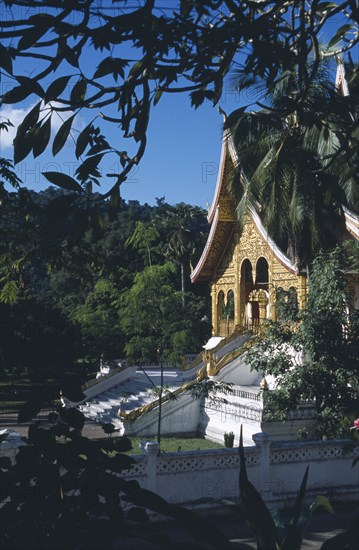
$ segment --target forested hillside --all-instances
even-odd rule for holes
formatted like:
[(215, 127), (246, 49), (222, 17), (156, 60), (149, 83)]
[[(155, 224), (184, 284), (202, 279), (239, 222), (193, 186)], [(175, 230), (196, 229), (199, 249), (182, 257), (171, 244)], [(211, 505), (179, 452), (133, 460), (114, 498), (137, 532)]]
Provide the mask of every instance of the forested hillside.
[[(166, 204), (164, 198), (157, 199), (157, 206), (141, 205), (136, 201), (121, 201), (114, 209), (111, 203), (93, 201), (89, 206), (83, 198), (75, 198), (71, 193), (51, 187), (40, 193), (24, 190), (18, 194), (10, 194), (2, 206), (1, 229), (1, 343), (0, 356), (3, 372), (13, 375), (26, 371), (32, 379), (56, 376), (64, 370), (77, 369), (92, 371), (98, 369), (100, 357), (151, 360), (159, 346), (165, 356), (175, 359), (182, 353), (198, 352), (210, 333), (209, 303), (206, 287), (192, 286), (189, 280), (190, 267), (197, 261), (206, 239), (207, 227), (205, 212), (200, 208), (182, 204), (173, 206)], [(156, 318), (156, 329), (152, 322)]]

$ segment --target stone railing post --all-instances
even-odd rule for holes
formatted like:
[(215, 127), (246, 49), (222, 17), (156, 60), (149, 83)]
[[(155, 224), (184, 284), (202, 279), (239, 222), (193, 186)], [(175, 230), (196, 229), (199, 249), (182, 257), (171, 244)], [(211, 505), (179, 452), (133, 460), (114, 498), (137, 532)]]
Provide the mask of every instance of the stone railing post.
[(160, 448), (159, 443), (155, 442), (146, 442), (144, 448), (147, 455), (147, 489), (154, 492), (157, 492), (157, 458)]
[(272, 494), (270, 478), (270, 452), (271, 440), (267, 433), (262, 432), (253, 435), (252, 438), (255, 444), (260, 450), (259, 460), (260, 470), (260, 489), (261, 495), (264, 500), (268, 500), (272, 498)]

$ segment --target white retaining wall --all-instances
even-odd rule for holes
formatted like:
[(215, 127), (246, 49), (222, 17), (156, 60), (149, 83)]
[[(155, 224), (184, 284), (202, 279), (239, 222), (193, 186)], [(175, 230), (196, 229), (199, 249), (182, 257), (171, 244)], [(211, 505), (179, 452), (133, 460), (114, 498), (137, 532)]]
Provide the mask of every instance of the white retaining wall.
[[(254, 437), (257, 446), (246, 447), (245, 452), (248, 476), (250, 480), (269, 504), (278, 507), (292, 503), (298, 491), (307, 466), (309, 466), (309, 474), (306, 497), (310, 500), (317, 495), (325, 495), (333, 502), (348, 500), (359, 500), (359, 466), (352, 467), (353, 458), (359, 455), (359, 445), (344, 459), (342, 451), (346, 441), (341, 441), (281, 443), (272, 442), (266, 434), (261, 433)], [(225, 449), (176, 453), (158, 453), (158, 443), (147, 444), (146, 454), (135, 459), (139, 461), (133, 468), (122, 475), (127, 479), (137, 479), (142, 486), (156, 492), (171, 503), (191, 505), (191, 507), (220, 505), (220, 499), (235, 499), (239, 497), (239, 449)]]
[(263, 403), (259, 387), (237, 386), (233, 386), (233, 393), (229, 394), (221, 393), (217, 395), (217, 401), (210, 398), (204, 400), (204, 403), (201, 408), (201, 419), (199, 428), (199, 432), (207, 438), (222, 444), (224, 443), (224, 433), (234, 432), (235, 436), (235, 445), (239, 445), (239, 435), (241, 423), (243, 426), (243, 436), (245, 444), (249, 445), (253, 444), (252, 439), (253, 434), (258, 433), (261, 429), (261, 424), (263, 408)]
[[(255, 446), (244, 447), (248, 477), (270, 506), (277, 507), (292, 505), (297, 494), (307, 466), (309, 466), (309, 474), (307, 488), (307, 498), (310, 502), (316, 495), (326, 495), (332, 503), (359, 499), (359, 463), (352, 467), (353, 459), (359, 455), (359, 444), (343, 457), (343, 448), (349, 441), (315, 441), (280, 443), (272, 441), (266, 433), (254, 434)], [(137, 462), (130, 470), (121, 473), (121, 477), (128, 480), (135, 479), (143, 487), (156, 492), (171, 503), (184, 504), (193, 508), (221, 506), (221, 499), (237, 499), (239, 495), (239, 455), (238, 448), (174, 453), (158, 453), (159, 447), (156, 441), (145, 445), (145, 454), (135, 457)], [(0, 456), (8, 456), (13, 459), (20, 445), (24, 444), (19, 434), (12, 433), (7, 440), (0, 445)]]
[[(196, 399), (192, 398), (189, 392), (184, 392), (174, 400), (165, 401), (162, 406), (161, 434), (166, 435), (193, 434), (197, 434), (200, 421), (200, 399)], [(124, 426), (126, 435), (138, 435), (153, 436), (157, 434), (158, 418), (158, 406), (133, 421), (122, 419)]]

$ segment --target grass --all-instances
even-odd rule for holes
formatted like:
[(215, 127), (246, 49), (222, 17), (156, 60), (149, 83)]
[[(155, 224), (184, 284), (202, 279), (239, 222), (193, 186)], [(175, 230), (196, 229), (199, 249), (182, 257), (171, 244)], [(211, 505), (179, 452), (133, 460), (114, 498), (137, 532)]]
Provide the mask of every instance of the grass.
[(48, 392), (53, 387), (54, 383), (53, 380), (33, 381), (25, 377), (21, 377), (11, 380), (0, 380), (0, 409), (2, 414), (12, 413), (16, 413), (24, 402), (32, 398), (40, 397), (45, 400)]
[[(189, 451), (198, 450), (215, 449), (224, 448), (224, 445), (201, 438), (199, 437), (191, 438), (161, 437), (161, 452), (168, 452)], [(140, 441), (154, 441), (154, 438), (134, 437), (128, 436), (132, 443), (132, 450), (127, 453), (132, 455), (143, 454), (139, 447)]]

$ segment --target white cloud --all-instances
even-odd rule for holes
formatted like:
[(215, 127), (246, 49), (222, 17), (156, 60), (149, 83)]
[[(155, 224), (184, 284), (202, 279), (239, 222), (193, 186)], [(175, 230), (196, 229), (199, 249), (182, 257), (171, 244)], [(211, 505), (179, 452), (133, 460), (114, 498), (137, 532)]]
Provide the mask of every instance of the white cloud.
[(23, 119), (26, 115), (31, 109), (35, 105), (31, 105), (26, 109), (15, 109), (10, 107), (6, 107), (1, 109), (0, 114), (1, 118), (6, 120), (7, 118), (15, 127), (9, 127), (7, 131), (1, 132), (1, 149), (12, 148), (13, 140), (16, 134), (17, 126), (21, 123)]
[[(7, 131), (2, 131), (0, 136), (1, 150), (12, 148), (14, 139), (16, 135), (17, 128), (21, 123), (28, 112), (34, 107), (36, 103), (33, 103), (25, 109), (18, 109), (10, 107), (3, 107), (0, 111), (0, 120), (9, 120), (15, 127), (9, 127)], [(54, 137), (57, 131), (64, 121), (72, 115), (72, 112), (62, 112), (58, 114), (54, 111), (51, 122), (52, 132), (52, 138)], [(81, 130), (85, 125), (84, 117), (78, 116), (75, 120), (74, 129)], [(53, 107), (58, 103), (52, 102)], [(68, 141), (72, 141), (69, 136)]]

